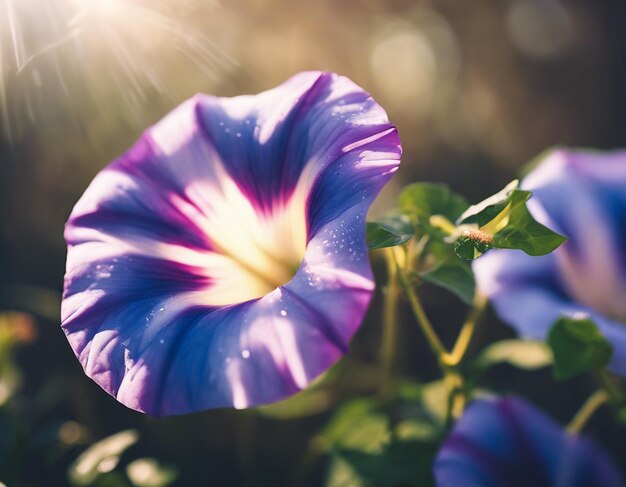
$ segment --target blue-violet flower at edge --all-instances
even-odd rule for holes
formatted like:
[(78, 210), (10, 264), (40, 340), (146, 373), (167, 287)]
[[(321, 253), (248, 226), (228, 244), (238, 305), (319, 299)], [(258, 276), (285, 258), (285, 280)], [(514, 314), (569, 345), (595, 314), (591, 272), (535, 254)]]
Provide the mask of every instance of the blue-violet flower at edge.
[(561, 316), (592, 319), (606, 338), (613, 344), (614, 352), (609, 366), (615, 372), (626, 375), (626, 188), (626, 151), (597, 152), (578, 150), (559, 149), (549, 152), (522, 181), (522, 188), (533, 192), (527, 206), (534, 217), (543, 224), (568, 237), (568, 241), (552, 253), (542, 257), (531, 257), (517, 250), (492, 250), (472, 263), (478, 286), (490, 299), (498, 315), (526, 338), (545, 339), (553, 323)]
[(469, 405), (442, 446), (434, 462), (434, 473), (437, 487), (624, 487), (621, 475), (603, 451), (592, 441), (577, 435), (567, 433), (548, 416), (521, 399), (510, 397), (474, 400)]

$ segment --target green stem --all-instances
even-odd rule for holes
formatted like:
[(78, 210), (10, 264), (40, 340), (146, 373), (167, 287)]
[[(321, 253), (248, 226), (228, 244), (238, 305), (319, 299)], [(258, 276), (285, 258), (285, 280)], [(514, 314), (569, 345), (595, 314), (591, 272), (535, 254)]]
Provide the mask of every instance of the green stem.
[(444, 356), (443, 360), (446, 365), (455, 366), (459, 364), (463, 359), (466, 353), (477, 326), (486, 308), (487, 302), (486, 296), (479, 292), (477, 292), (474, 299), (474, 304), (470, 311), (466, 320), (461, 329), (452, 351)]
[(435, 331), (423, 308), (422, 304), (414, 290), (408, 281), (403, 269), (399, 266), (397, 254), (394, 252), (393, 256), (397, 271), (397, 275), (399, 283), (409, 302), (412, 311), (415, 317), (417, 322), (425, 336), (431, 349), (433, 350), (440, 362), (448, 352)]
[(442, 215), (432, 215), (429, 219), (430, 225), (443, 231), (448, 235), (453, 235), (457, 233), (458, 229), (456, 225), (449, 220), (449, 219)]
[(409, 243), (408, 252), (408, 257), (407, 268), (414, 268), (414, 266), (419, 266), (423, 257), (424, 252), (431, 238), (427, 235), (423, 235), (415, 244), (414, 240)]
[(607, 370), (603, 369), (596, 372), (596, 376), (599, 382), (608, 395), (611, 402), (615, 405), (620, 406), (624, 404), (624, 396), (615, 383), (613, 379)]
[(392, 388), (395, 354), (398, 337), (398, 331), (397, 308), (399, 295), (398, 278), (397, 280), (398, 269), (396, 265), (392, 249), (388, 248), (385, 252), (387, 267), (388, 284), (386, 289), (383, 307), (383, 332), (381, 350), (381, 358), (382, 378), (379, 391), (380, 395), (384, 398), (388, 396)]
[(598, 409), (603, 405), (610, 401), (610, 394), (604, 389), (599, 389), (592, 394), (583, 404), (579, 410), (575, 415), (565, 430), (571, 434), (577, 434), (581, 432), (584, 427)]
[(395, 274), (402, 290), (408, 299), (412, 311), (430, 347), (436, 355), (449, 393), (446, 417), (446, 427), (451, 426), (454, 419), (460, 417), (468, 400), (468, 395), (465, 389), (464, 379), (457, 367), (466, 354), (477, 326), (483, 313), (486, 308), (487, 300), (484, 295), (477, 293), (474, 300), (474, 306), (470, 311), (451, 352), (448, 351), (440, 339), (425, 312), (421, 302), (416, 292), (408, 280), (405, 269), (399, 263), (410, 264), (409, 256), (401, 254), (402, 249), (392, 248), (388, 254), (395, 267)]
[(464, 390), (464, 380), (460, 373), (453, 368), (447, 368), (444, 373), (444, 381), (449, 392), (445, 420), (445, 428), (448, 429), (452, 426), (454, 420), (459, 418), (461, 416), (467, 401), (467, 396)]

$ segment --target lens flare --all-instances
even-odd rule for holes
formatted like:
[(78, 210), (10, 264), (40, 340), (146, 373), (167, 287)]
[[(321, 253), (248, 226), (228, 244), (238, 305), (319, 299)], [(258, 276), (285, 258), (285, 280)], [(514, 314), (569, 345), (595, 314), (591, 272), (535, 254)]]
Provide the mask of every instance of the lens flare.
[[(114, 96), (125, 106), (125, 114), (134, 122), (141, 123), (141, 108), (151, 93), (178, 98), (189, 93), (177, 93), (177, 78), (171, 74), (180, 72), (183, 61), (204, 77), (214, 79), (237, 63), (220, 49), (205, 35), (182, 21), (185, 2), (128, 0), (0, 0), (0, 136), (12, 140), (21, 136), (34, 124), (55, 116), (49, 111), (74, 110), (73, 117), (80, 119), (80, 106), (86, 101), (105, 109)], [(203, 4), (203, 10), (216, 6)]]

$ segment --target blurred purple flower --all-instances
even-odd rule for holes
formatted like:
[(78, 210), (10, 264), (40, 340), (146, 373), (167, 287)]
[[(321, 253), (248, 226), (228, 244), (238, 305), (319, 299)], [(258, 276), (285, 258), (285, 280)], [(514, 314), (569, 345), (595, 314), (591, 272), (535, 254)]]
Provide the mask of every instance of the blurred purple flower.
[(616, 372), (626, 375), (626, 250), (626, 151), (607, 152), (569, 151), (560, 149), (550, 152), (540, 164), (523, 180), (522, 187), (534, 193), (528, 206), (537, 220), (569, 238), (567, 242), (551, 254), (541, 257), (530, 257), (520, 251), (510, 250), (493, 250), (473, 263), (479, 287), (491, 300), (498, 315), (525, 337), (544, 339), (555, 320), (561, 316), (591, 318), (615, 348), (610, 367)]
[(345, 77), (327, 73), (301, 73), (280, 86), (256, 96), (225, 98), (197, 95), (147, 131), (131, 150), (99, 173), (73, 210), (64, 233), (69, 247), (62, 313), (62, 328), (88, 376), (128, 407), (154, 415), (180, 414), (217, 407), (243, 408), (279, 400), (302, 389), (346, 352), (349, 339), (360, 325), (374, 289), (365, 238), (365, 214), (381, 188), (398, 168), (401, 150), (398, 134), (382, 108), (365, 92)]
[(590, 441), (579, 436), (568, 434), (546, 415), (522, 400), (511, 398), (502, 398), (495, 400), (476, 400), (470, 404), (444, 443), (433, 465), (437, 487), (616, 487), (624, 485), (617, 470), (599, 447)]

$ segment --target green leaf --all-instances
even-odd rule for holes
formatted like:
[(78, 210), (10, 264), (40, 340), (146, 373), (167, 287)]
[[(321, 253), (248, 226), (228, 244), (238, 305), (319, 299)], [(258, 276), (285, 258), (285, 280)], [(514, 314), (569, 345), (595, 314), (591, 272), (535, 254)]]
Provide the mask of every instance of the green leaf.
[(508, 224), (501, 230), (494, 235), (492, 244), (494, 248), (513, 249), (519, 249), (532, 256), (538, 256), (548, 254), (557, 248), (568, 239), (537, 222), (531, 215), (526, 206), (526, 202), (531, 196), (530, 192), (515, 190), (512, 194), (511, 198)]
[(548, 342), (554, 354), (554, 374), (557, 379), (566, 379), (588, 371), (605, 367), (610, 361), (612, 354), (612, 346), (603, 336), (593, 321), (589, 319), (577, 319), (562, 317), (555, 322), (549, 333)]
[(500, 191), (479, 203), (471, 206), (461, 214), (457, 221), (457, 225), (466, 224), (476, 224), (481, 227), (487, 224), (496, 218), (506, 207), (509, 203), (513, 192), (519, 187), (519, 180), (514, 180)]
[(326, 388), (318, 389), (312, 388), (308, 388), (284, 400), (268, 405), (255, 408), (254, 411), (264, 416), (275, 419), (291, 419), (307, 417), (322, 413), (330, 408), (336, 400), (331, 391)]
[(370, 454), (357, 450), (343, 449), (336, 452), (327, 483), (327, 487), (364, 487), (368, 486), (377, 487), (396, 487), (400, 486), (415, 487), (426, 487), (434, 485), (431, 469), (438, 448), (435, 444), (413, 441), (409, 442), (396, 442), (387, 446), (381, 454)]
[[(22, 375), (19, 368), (14, 365), (10, 360), (7, 360), (0, 369), (0, 406), (1, 406), (8, 402), (20, 387), (22, 383)], [(7, 354), (7, 358), (9, 358), (10, 354)]]
[(250, 410), (263, 416), (279, 420), (301, 418), (315, 415), (323, 412), (333, 406), (335, 399), (329, 386), (336, 382), (340, 373), (339, 371), (345, 367), (345, 361), (339, 361), (335, 365), (315, 379), (307, 388), (288, 398), (271, 404), (257, 407)]
[(442, 379), (425, 384), (422, 389), (421, 402), (427, 412), (441, 424), (444, 424), (448, 406), (449, 388), (445, 381)]
[(380, 452), (389, 439), (389, 421), (385, 414), (379, 410), (375, 402), (370, 399), (357, 399), (342, 405), (337, 411), (321, 434), (328, 448), (333, 449), (341, 448), (354, 449), (370, 453)]
[(368, 222), (366, 228), (368, 247), (371, 250), (397, 246), (403, 244), (412, 238), (414, 234), (414, 229), (412, 224), (406, 216), (402, 215), (397, 215), (382, 218), (374, 222)]
[(442, 428), (440, 424), (434, 422), (431, 418), (421, 417), (415, 417), (401, 420), (395, 425), (394, 432), (395, 437), (401, 441), (435, 441), (439, 439), (441, 435)]
[(452, 192), (447, 186), (441, 184), (422, 182), (407, 185), (401, 192), (398, 201), (399, 206), (402, 210), (419, 219), (427, 219), (433, 215), (442, 215), (452, 221), (456, 220), (463, 211), (468, 207), (468, 203), (463, 197)]
[(530, 370), (534, 370), (548, 366), (553, 363), (552, 353), (549, 347), (542, 341), (512, 339), (495, 342), (487, 346), (475, 361), (475, 365), (481, 369), (485, 369), (492, 365), (501, 363), (505, 363), (521, 369)]
[(512, 249), (519, 249), (533, 256), (545, 255), (551, 252), (565, 242), (566, 238), (553, 231), (536, 221), (527, 208), (526, 204), (531, 196), (530, 192), (518, 189), (519, 181), (515, 180), (498, 193), (465, 211), (457, 221), (457, 225), (472, 225), (464, 231), (455, 243), (455, 250), (458, 256), (466, 260), (471, 260), (478, 257), (491, 248)]
[(467, 264), (455, 258), (443, 261), (428, 271), (418, 273), (421, 278), (425, 281), (443, 288), (451, 292), (468, 305), (472, 303), (475, 291), (475, 281), (473, 273)]
[(103, 473), (111, 472), (117, 465), (123, 452), (139, 440), (139, 436), (137, 430), (125, 430), (105, 438), (95, 443), (82, 453), (69, 468), (68, 473), (69, 479), (72, 484), (76, 486), (86, 486), (93, 485), (98, 477)]
[(388, 487), (402, 485), (413, 486), (430, 484), (419, 483), (421, 479), (428, 478), (430, 470), (430, 461), (436, 450), (435, 444), (430, 442), (405, 441), (398, 443), (391, 443), (390, 420), (373, 399), (357, 399), (342, 405), (322, 433), (323, 444), (331, 456), (331, 460), (326, 485), (334, 487), (344, 486), (349, 487), (367, 486)]
[(493, 247), (478, 235), (475, 237), (471, 232), (461, 236), (454, 243), (454, 250), (457, 256), (464, 260), (474, 260)]
[(416, 266), (415, 272), (421, 280), (430, 284), (438, 286), (451, 292), (464, 302), (470, 305), (473, 299), (475, 287), (475, 281), (472, 270), (468, 264), (460, 260), (455, 253), (453, 245), (442, 240), (436, 239), (431, 239), (426, 247), (427, 252), (427, 256), (419, 262)]
[(343, 397), (353, 394), (361, 394), (365, 391), (370, 391), (378, 386), (379, 376), (379, 369), (377, 365), (357, 360), (350, 356), (345, 356), (317, 378), (305, 389), (296, 394), (278, 402), (254, 408), (248, 411), (270, 418), (278, 420), (301, 418), (317, 415), (332, 409)]
[(414, 412), (413, 416), (419, 419), (427, 421), (435, 426), (443, 426), (447, 411), (449, 387), (443, 379), (442, 379), (423, 384), (419, 384), (408, 382), (402, 382), (398, 385), (397, 394), (398, 398), (409, 403), (418, 408), (419, 412)]
[(449, 387), (443, 380), (440, 380), (425, 384), (403, 381), (396, 385), (396, 395), (401, 405), (402, 416), (395, 420), (393, 437), (398, 440), (413, 441), (440, 442), (446, 433), (445, 422), (447, 412)]

